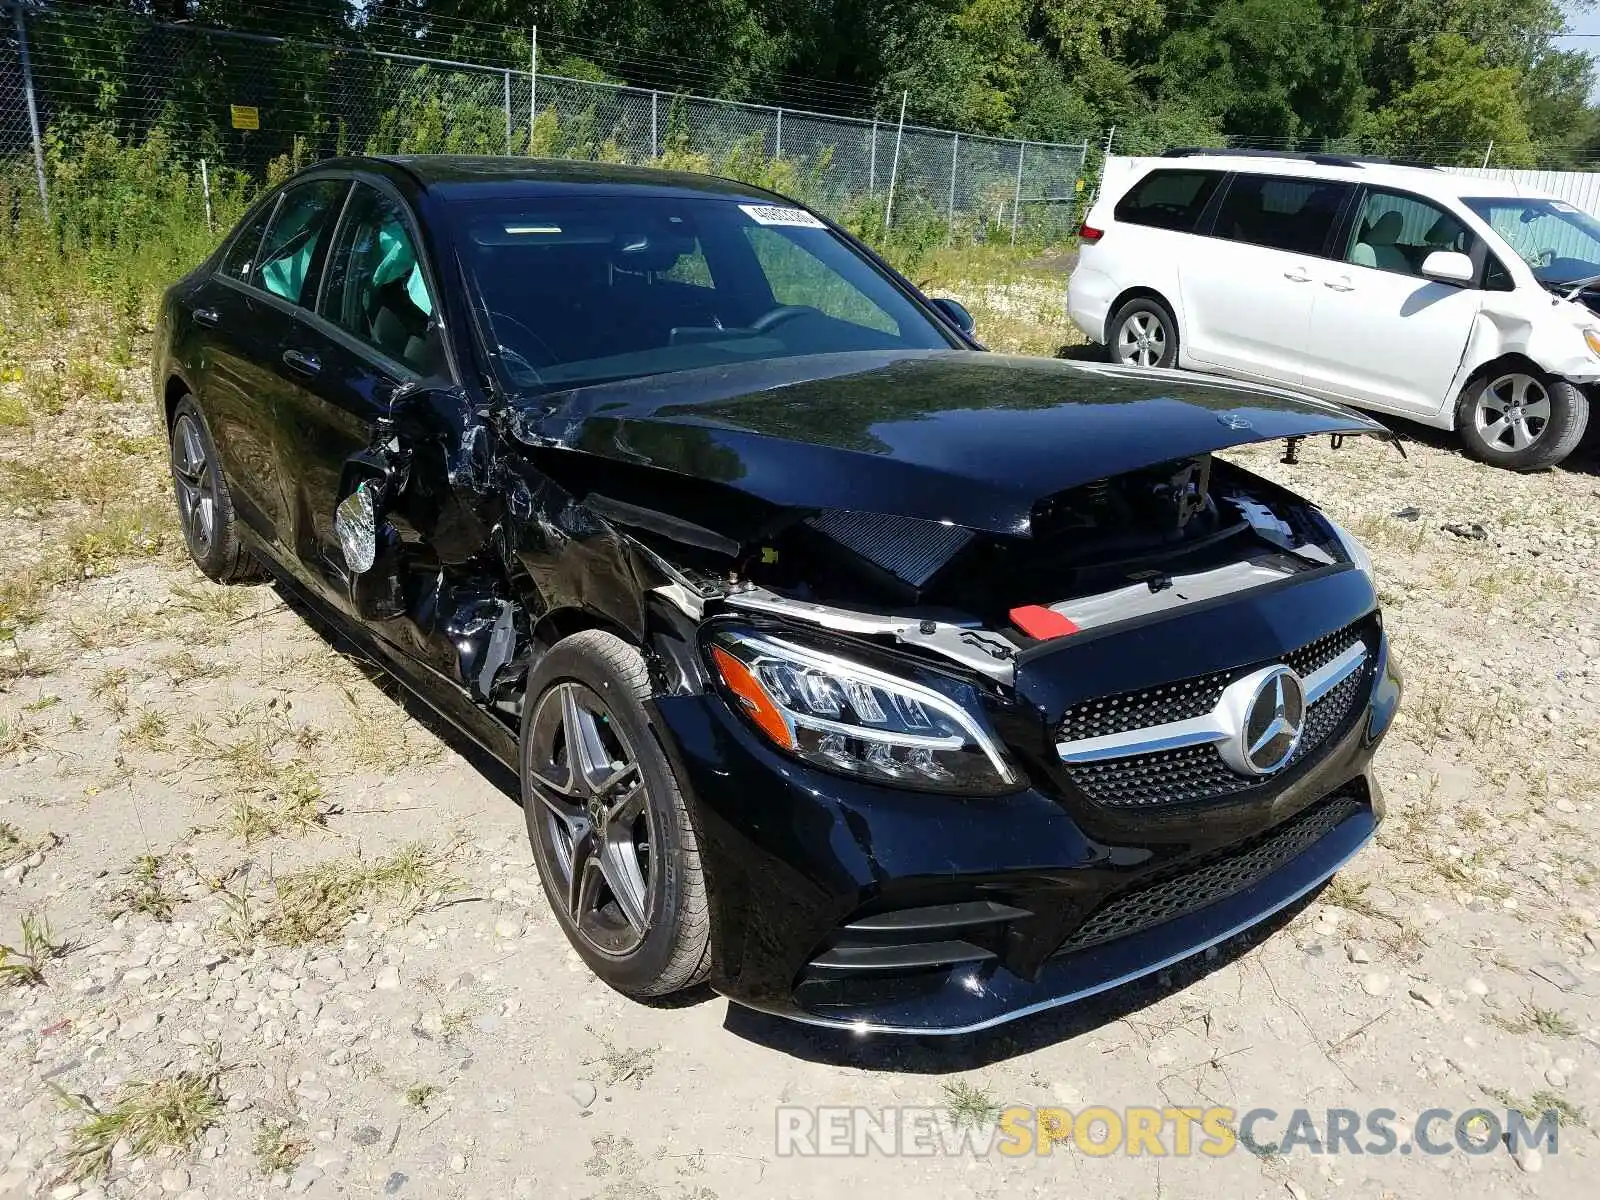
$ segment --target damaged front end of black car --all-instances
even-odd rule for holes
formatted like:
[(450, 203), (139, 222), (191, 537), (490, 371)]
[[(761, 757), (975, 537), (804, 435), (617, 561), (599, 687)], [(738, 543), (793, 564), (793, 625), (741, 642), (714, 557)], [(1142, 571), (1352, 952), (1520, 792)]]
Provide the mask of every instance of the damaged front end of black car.
[(1113, 987), (1208, 947), (1306, 896), (1370, 839), (1382, 810), (1369, 767), (1400, 693), (1366, 555), (1314, 505), (1217, 455), (1250, 442), (1386, 433), (1370, 419), (1296, 395), (1188, 375), (984, 353), (957, 304), (930, 301), (844, 232), (781, 197), (729, 181), (601, 164), (429, 157), (319, 162), (262, 198), (207, 261), (168, 291), (158, 322), (153, 380), (170, 440), (175, 497), (191, 558), (214, 581), (276, 577), (517, 775), (534, 859), (554, 916), (594, 974), (631, 997), (659, 996), (705, 981), (738, 1003), (819, 1025), (918, 1033), (968, 1032)]
[(450, 393), (418, 393), (349, 464), (338, 518), (352, 604), (384, 637), (435, 663), (489, 716), (474, 732), (510, 762), (526, 725), (529, 672), (567, 635), (599, 627), (644, 651), (652, 732), (687, 803), (710, 908), (712, 985), (737, 1002), (807, 1021), (875, 1030), (962, 1033), (1110, 988), (1197, 952), (1285, 907), (1326, 879), (1372, 835), (1382, 807), (1367, 766), (1394, 713), (1399, 690), (1365, 554), (1313, 505), (1212, 455), (1225, 447), (1267, 439), (1382, 431), (1363, 418), (1286, 395), (1176, 377), (971, 352), (819, 356), (626, 380), (474, 410)]

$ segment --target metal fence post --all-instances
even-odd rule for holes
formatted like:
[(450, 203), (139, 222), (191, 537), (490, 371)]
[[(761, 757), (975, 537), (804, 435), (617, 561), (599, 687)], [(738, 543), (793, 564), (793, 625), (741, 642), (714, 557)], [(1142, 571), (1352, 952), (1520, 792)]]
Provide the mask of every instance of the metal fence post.
[(508, 67), (503, 74), (503, 82), (505, 130), (504, 142), (506, 155), (511, 155), (512, 135), (511, 83), (511, 73)]
[(779, 106), (776, 110), (776, 125), (775, 148), (774, 159), (782, 159), (783, 125), (783, 109)]
[(651, 95), (651, 154), (653, 159), (658, 159), (660, 155), (658, 132), (658, 120), (657, 116), (659, 92), (652, 88)]
[(1018, 217), (1020, 208), (1023, 165), (1025, 150), (1027, 142), (1019, 143), (1017, 168), (1014, 193), (1011, 236), (1011, 244), (1015, 244), (1017, 235)]
[(537, 81), (537, 25), (531, 28), (530, 65), (530, 103), (529, 107), (530, 125), (528, 153), (533, 154), (534, 127), (537, 115), (536, 103)]
[(959, 133), (955, 133), (953, 137), (952, 154), (948, 200), (947, 225), (947, 243), (953, 243), (955, 201), (959, 146), (960, 140)]
[(13, 10), (18, 42), (19, 56), (36, 170), (37, 183), (43, 214), (47, 220), (49, 216), (48, 192), (41, 134), (34, 88), (23, 7), (18, 3)]
[(875, 118), (871, 125), (869, 153), (869, 183), (868, 192), (869, 196), (875, 194), (876, 186), (876, 149), (878, 134), (878, 124)]
[(908, 92), (903, 91), (899, 123), (897, 129), (894, 155), (891, 167), (891, 175), (883, 228), (886, 234), (891, 224), (893, 203), (897, 178), (898, 163), (902, 142), (906, 107)]

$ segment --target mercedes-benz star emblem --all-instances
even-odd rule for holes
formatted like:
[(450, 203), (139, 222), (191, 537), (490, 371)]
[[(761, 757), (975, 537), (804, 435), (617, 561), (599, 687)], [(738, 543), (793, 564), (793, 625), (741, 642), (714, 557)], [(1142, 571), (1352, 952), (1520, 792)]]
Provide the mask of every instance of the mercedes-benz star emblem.
[(1282, 768), (1298, 746), (1304, 722), (1304, 692), (1300, 679), (1291, 669), (1284, 667), (1275, 671), (1260, 684), (1248, 709), (1241, 738), (1243, 758), (1256, 774), (1267, 774)]
[(1216, 413), (1216, 419), (1227, 427), (1234, 430), (1244, 430), (1252, 428), (1252, 422), (1246, 417), (1236, 413), (1228, 412)]
[(1266, 775), (1280, 770), (1289, 762), (1300, 742), (1306, 717), (1305, 687), (1297, 673), (1285, 664), (1274, 664), (1235, 681), (1224, 692), (1217, 711), (1225, 736), (1216, 745), (1226, 765), (1243, 775)]

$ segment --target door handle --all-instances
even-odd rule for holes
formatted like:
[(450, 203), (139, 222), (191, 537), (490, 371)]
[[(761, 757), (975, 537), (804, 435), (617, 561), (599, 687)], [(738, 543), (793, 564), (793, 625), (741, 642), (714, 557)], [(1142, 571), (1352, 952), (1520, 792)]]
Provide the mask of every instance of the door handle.
[(1354, 285), (1348, 282), (1346, 277), (1342, 277), (1338, 280), (1324, 280), (1324, 286), (1337, 292), (1349, 292), (1355, 290)]
[(320, 362), (317, 357), (294, 349), (290, 349), (283, 352), (282, 359), (285, 364), (292, 369), (303, 374), (313, 376), (320, 372)]
[(220, 322), (220, 315), (216, 309), (197, 309), (192, 312), (192, 317), (196, 324), (208, 327), (214, 327)]
[(1297, 268), (1293, 271), (1284, 273), (1284, 278), (1293, 282), (1310, 282), (1311, 276), (1302, 268)]

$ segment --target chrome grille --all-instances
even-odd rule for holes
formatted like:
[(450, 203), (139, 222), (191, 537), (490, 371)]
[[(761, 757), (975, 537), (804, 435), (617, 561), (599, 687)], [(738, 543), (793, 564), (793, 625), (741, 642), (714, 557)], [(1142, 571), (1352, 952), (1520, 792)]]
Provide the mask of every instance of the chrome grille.
[(1359, 785), (1333, 795), (1304, 813), (1248, 842), (1179, 867), (1111, 900), (1097, 910), (1065, 940), (1057, 953), (1070, 953), (1132, 934), (1195, 911), (1239, 892), (1295, 858), (1366, 805), (1364, 789)]
[[(1067, 777), (1092, 801), (1111, 808), (1145, 808), (1222, 799), (1268, 783), (1266, 778), (1240, 775), (1225, 764), (1214, 743), (1066, 765)], [(1085, 702), (1070, 709), (1059, 730), (1063, 742), (1152, 727), (1209, 713), (1227, 684), (1255, 668), (1255, 664), (1235, 670), (1195, 677), (1158, 688)], [(1347, 728), (1371, 679), (1370, 661), (1308, 708), (1301, 741), (1284, 770), (1302, 762)], [(1330, 662), (1359, 641), (1366, 641), (1369, 651), (1376, 648), (1376, 619), (1370, 618), (1329, 633), (1284, 655), (1282, 660), (1304, 677)]]

